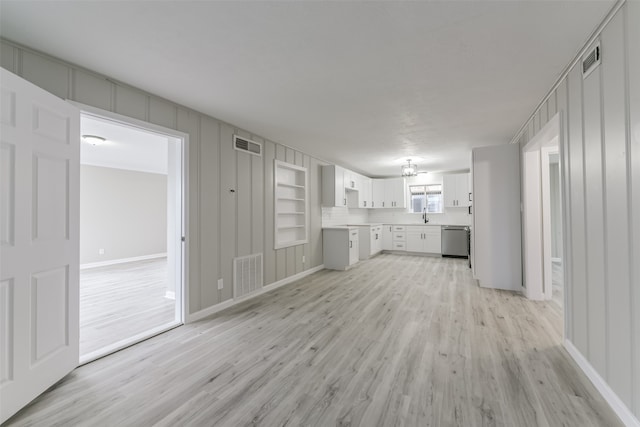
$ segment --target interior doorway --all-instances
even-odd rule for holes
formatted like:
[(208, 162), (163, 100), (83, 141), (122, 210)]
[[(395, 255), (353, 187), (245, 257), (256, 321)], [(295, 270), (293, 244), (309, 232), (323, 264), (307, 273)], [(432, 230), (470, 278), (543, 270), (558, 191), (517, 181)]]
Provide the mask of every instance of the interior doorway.
[(562, 223), (562, 203), (561, 180), (562, 174), (559, 148), (560, 138), (560, 124), (559, 115), (555, 115), (543, 128), (524, 148), (523, 157), (523, 192), (524, 267), (526, 296), (531, 299), (550, 301), (560, 312), (564, 312), (564, 285)]
[(181, 136), (104, 115), (83, 111), (81, 115), (80, 196), (80, 362), (85, 363), (182, 324), (184, 320), (183, 239), (183, 162), (184, 140)]

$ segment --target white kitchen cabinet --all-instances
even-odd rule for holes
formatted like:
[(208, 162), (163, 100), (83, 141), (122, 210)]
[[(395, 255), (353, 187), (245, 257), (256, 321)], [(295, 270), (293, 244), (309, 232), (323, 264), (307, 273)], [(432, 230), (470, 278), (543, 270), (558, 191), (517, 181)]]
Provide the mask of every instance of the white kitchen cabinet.
[(333, 227), (323, 228), (323, 249), (324, 267), (328, 269), (341, 270), (345, 270), (349, 268), (354, 264), (358, 262), (359, 256), (359, 232), (357, 227), (344, 227)]
[(467, 172), (462, 174), (449, 174), (443, 176), (443, 185), (444, 207), (467, 207), (471, 205), (470, 197), (469, 182), (470, 176)]
[(347, 199), (345, 187), (345, 178), (346, 170), (338, 165), (333, 165), (322, 166), (322, 206), (329, 207), (347, 207)]
[(372, 208), (372, 179), (364, 176), (360, 176), (359, 182), (359, 186), (358, 207), (361, 208)]
[(358, 226), (359, 232), (359, 260), (365, 260), (378, 253), (382, 250), (382, 225), (364, 225)]
[(391, 225), (392, 233), (392, 245), (391, 250), (398, 251), (406, 251), (406, 226), (402, 225)]
[(384, 224), (382, 227), (382, 249), (385, 250), (393, 250), (393, 225), (388, 224)]
[(409, 252), (439, 254), (441, 253), (441, 230), (440, 226), (406, 226), (406, 250)]
[(406, 182), (404, 178), (392, 178), (384, 180), (385, 184), (385, 193), (383, 207), (388, 208), (406, 208)]
[(372, 179), (371, 185), (372, 191), (372, 201), (371, 208), (383, 208), (385, 199), (385, 181), (387, 180), (381, 179)]

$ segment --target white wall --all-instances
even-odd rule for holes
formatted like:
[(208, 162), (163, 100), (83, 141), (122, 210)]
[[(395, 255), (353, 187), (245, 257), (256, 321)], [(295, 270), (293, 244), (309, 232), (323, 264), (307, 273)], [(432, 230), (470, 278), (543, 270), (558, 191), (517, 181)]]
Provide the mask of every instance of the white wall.
[(565, 276), (568, 310), (566, 337), (636, 418), (640, 416), (640, 76), (640, 1), (627, 1), (599, 34), (603, 63), (584, 80), (578, 62), (527, 122), (524, 131), (515, 138), (522, 148), (557, 112), (561, 113), (562, 142), (560, 147), (564, 205)]
[[(95, 166), (81, 165), (80, 172), (80, 264), (108, 261), (154, 254), (167, 253), (167, 175)], [(99, 249), (104, 249), (104, 255), (99, 255)]]
[[(324, 163), (304, 153), (271, 141), (229, 124), (114, 80), (5, 40), (0, 40), (0, 66), (60, 97), (183, 132), (189, 134), (189, 166), (188, 175), (189, 233), (187, 240), (189, 255), (188, 271), (189, 279), (189, 315), (232, 298), (232, 261), (234, 257), (260, 252), (264, 254), (264, 282), (268, 284), (322, 264), (320, 168)], [(274, 158), (309, 168), (310, 196), (310, 225), (309, 244), (274, 250), (273, 191), (273, 164)], [(233, 133), (263, 143), (264, 156), (258, 157), (232, 149)], [(223, 278), (225, 285), (221, 291), (217, 289), (218, 278)], [(307, 263), (301, 262), (304, 254)]]

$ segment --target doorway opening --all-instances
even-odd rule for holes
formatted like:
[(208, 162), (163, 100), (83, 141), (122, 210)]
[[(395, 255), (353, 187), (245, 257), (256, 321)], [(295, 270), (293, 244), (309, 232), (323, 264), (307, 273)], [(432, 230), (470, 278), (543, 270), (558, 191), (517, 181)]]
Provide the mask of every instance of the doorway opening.
[(564, 318), (564, 285), (562, 215), (561, 156), (559, 150), (560, 142), (560, 121), (558, 113), (524, 148), (523, 157), (524, 203), (523, 219), (524, 241), (524, 267), (526, 296), (531, 299), (549, 301), (559, 314), (560, 318)]
[(184, 232), (183, 163), (184, 141), (183, 137), (112, 117), (83, 111), (81, 115), (80, 196), (80, 363), (86, 363), (182, 324), (184, 320), (183, 239)]

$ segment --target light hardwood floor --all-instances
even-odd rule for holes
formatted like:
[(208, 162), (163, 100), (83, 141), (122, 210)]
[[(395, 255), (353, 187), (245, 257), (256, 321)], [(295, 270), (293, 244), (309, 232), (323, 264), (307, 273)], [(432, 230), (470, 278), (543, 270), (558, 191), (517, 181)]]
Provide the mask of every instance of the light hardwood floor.
[(175, 301), (165, 297), (167, 280), (167, 258), (151, 259), (83, 270), (80, 273), (80, 354), (85, 355), (156, 327), (175, 321)]
[(546, 302), (533, 302), (513, 293), (477, 288), (465, 260), (382, 254), (346, 272), (323, 271), (222, 312), (211, 318), (181, 327), (77, 369), (12, 419), (11, 425), (226, 426), (260, 425), (265, 426), (390, 426), (619, 426), (620, 422), (562, 348), (559, 309)]

